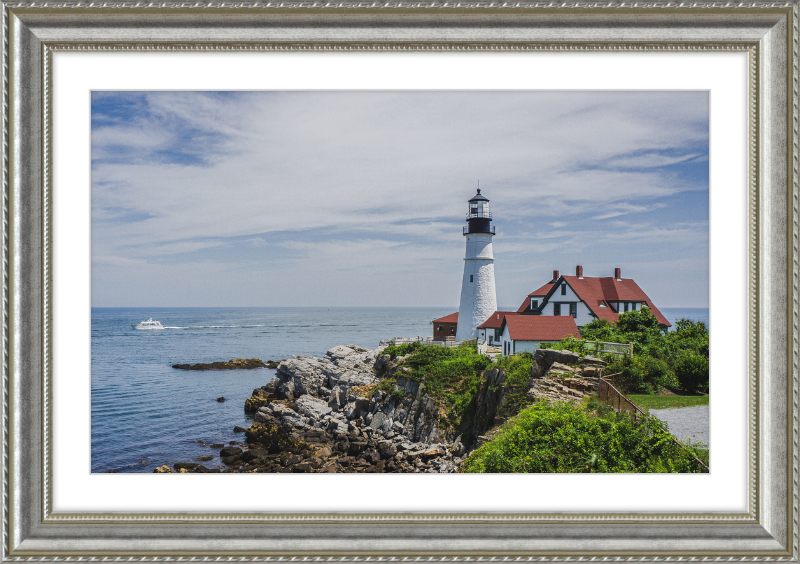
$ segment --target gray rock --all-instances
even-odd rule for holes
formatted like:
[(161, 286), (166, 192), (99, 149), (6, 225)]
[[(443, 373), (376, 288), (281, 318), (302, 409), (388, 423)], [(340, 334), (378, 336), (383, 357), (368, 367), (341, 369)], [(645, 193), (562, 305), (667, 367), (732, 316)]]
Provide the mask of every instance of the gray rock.
[(386, 354), (380, 354), (377, 358), (374, 366), (376, 370), (380, 371), (386, 369), (391, 359), (390, 355)]
[(582, 363), (585, 365), (590, 364), (594, 365), (605, 366), (606, 362), (601, 359), (597, 357), (587, 355), (583, 358)]
[(281, 383), (277, 391), (277, 395), (279, 399), (287, 399), (291, 400), (294, 398), (295, 390), (294, 381), (287, 381)]
[(534, 351), (534, 358), (542, 358), (549, 366), (555, 362), (563, 364), (574, 364), (580, 362), (580, 356), (574, 352), (566, 350), (540, 349)]
[(378, 451), (383, 458), (392, 458), (398, 453), (397, 446), (390, 441), (386, 440), (384, 441), (380, 441), (377, 446)]
[(298, 413), (302, 414), (313, 420), (320, 420), (332, 411), (331, 407), (323, 400), (309, 395), (303, 395), (295, 401)]
[(346, 402), (346, 391), (341, 385), (335, 385), (331, 391), (330, 395), (330, 399), (327, 405), (336, 410), (340, 409)]
[(386, 421), (386, 416), (383, 412), (379, 411), (373, 415), (371, 422), (370, 421), (369, 425), (372, 429), (376, 429), (380, 428), (382, 424)]

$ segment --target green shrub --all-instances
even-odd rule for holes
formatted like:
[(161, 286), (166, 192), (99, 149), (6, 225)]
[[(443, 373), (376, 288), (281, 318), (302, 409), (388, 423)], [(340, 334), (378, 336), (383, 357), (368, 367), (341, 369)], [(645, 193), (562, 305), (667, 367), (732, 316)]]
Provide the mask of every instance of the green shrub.
[(709, 381), (709, 363), (707, 359), (700, 355), (692, 352), (684, 352), (673, 365), (673, 369), (676, 377), (682, 389), (688, 392), (695, 392), (699, 389), (704, 391), (708, 389)]
[(472, 452), (462, 466), (462, 472), (499, 472), (506, 473), (529, 472), (696, 472), (694, 449), (685, 450), (675, 442), (657, 419), (647, 418), (639, 424), (634, 423), (628, 416), (609, 412), (596, 416), (578, 407), (565, 403), (553, 405), (539, 403), (524, 410), (506, 425), (494, 439)]
[(392, 360), (399, 356), (404, 356), (420, 349), (423, 345), (418, 341), (416, 342), (406, 343), (399, 345), (391, 344), (385, 348), (382, 354), (389, 354)]
[(664, 387), (675, 387), (676, 383), (674, 375), (666, 361), (651, 356), (636, 355), (632, 357), (626, 356), (617, 359), (606, 367), (604, 374), (622, 373), (618, 380), (625, 392), (653, 394)]

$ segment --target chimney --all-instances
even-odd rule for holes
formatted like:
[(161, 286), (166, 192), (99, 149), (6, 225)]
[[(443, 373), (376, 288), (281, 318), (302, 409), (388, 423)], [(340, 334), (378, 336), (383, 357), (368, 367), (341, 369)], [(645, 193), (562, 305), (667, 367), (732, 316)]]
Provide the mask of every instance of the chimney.
[(617, 267), (616, 267), (614, 271), (614, 278), (617, 280), (621, 280), (621, 268)]
[(576, 266), (576, 276), (580, 279), (584, 278), (583, 277), (583, 269), (581, 265), (577, 265), (579, 266)]
[(559, 270), (553, 270), (553, 281), (557, 280), (560, 276)]

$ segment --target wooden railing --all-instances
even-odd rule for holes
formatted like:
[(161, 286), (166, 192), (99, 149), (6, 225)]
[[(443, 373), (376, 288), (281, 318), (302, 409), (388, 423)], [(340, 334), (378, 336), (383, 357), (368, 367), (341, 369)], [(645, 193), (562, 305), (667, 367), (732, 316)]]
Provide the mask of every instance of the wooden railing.
[(448, 336), (443, 340), (435, 340), (430, 336), (426, 338), (419, 337), (413, 338), (394, 338), (381, 341), (384, 343), (390, 342), (389, 343), (397, 345), (417, 342), (427, 346), (437, 346), (449, 348), (456, 347), (466, 343), (471, 343), (475, 344), (477, 340), (473, 339), (458, 341), (456, 341), (454, 336)]
[(586, 352), (593, 352), (596, 354), (615, 354), (633, 356), (633, 343), (618, 343), (591, 341), (582, 341)]
[[(638, 423), (649, 416), (640, 408), (605, 379), (601, 377), (599, 380), (598, 392), (599, 400), (603, 405), (611, 407), (616, 412), (629, 414), (634, 421)], [(709, 472), (709, 469), (699, 458), (695, 457), (695, 461), (696, 469), (701, 472)], [(686, 450), (686, 446), (670, 433), (670, 436), (675, 443)], [(656, 418), (653, 418), (660, 422), (663, 428), (665, 424)], [(606, 377), (612, 377), (619, 374), (613, 374)]]
[[(648, 415), (623, 394), (616, 389), (610, 382), (603, 378), (600, 378), (598, 388), (599, 401), (606, 406), (612, 407), (615, 412), (628, 414), (637, 422), (642, 421), (640, 420)], [(614, 374), (608, 377), (618, 375)]]

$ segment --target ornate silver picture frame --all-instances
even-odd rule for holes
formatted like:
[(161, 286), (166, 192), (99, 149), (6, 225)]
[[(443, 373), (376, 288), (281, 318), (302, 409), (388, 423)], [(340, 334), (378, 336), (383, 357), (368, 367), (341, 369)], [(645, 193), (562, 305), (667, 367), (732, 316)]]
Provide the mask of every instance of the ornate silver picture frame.
[[(800, 293), (798, 95), (798, 2), (686, 2), (314, 2), (94, 2), (2, 1), (3, 65), (3, 323), (3, 560), (182, 560), (375, 559), (478, 560), (487, 558), (553, 560), (761, 560), (797, 562), (800, 550), (799, 371)], [(748, 298), (749, 472), (748, 510), (740, 513), (433, 513), (184, 513), (67, 513), (54, 511), (52, 503), (52, 146), (52, 58), (55, 51), (106, 51), (477, 51), (742, 52), (748, 54), (749, 145)]]

